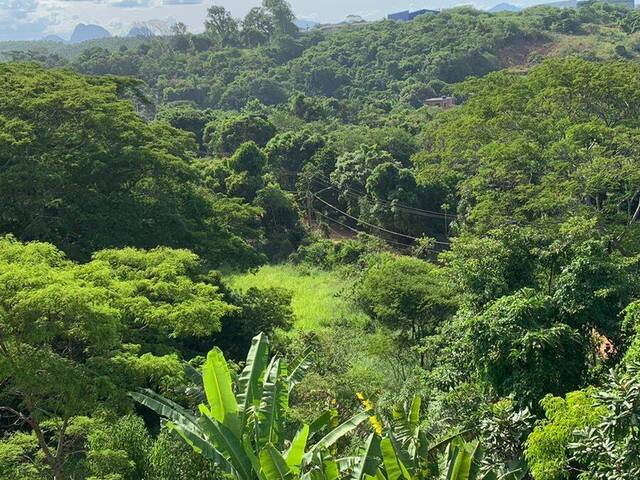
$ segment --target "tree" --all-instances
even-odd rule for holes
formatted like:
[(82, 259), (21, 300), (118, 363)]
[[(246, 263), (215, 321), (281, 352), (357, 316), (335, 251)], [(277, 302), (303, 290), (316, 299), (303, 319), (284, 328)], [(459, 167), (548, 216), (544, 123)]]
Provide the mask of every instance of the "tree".
[(267, 157), (252, 140), (241, 145), (240, 146), (229, 160), (229, 165), (235, 173), (246, 172), (252, 176), (258, 176), (262, 175), (267, 162)]
[(424, 261), (408, 257), (399, 257), (389, 254), (382, 255), (364, 274), (358, 293), (358, 301), (367, 312), (386, 327), (398, 333), (400, 343), (415, 347), (425, 336), (435, 334), (439, 328), (455, 311), (455, 301), (445, 282), (443, 272), (437, 267)]
[(150, 467), (149, 480), (174, 480), (180, 478), (191, 478), (201, 480), (219, 480), (220, 472), (205, 458), (197, 453), (174, 431), (167, 429), (162, 429), (149, 453), (148, 458)]
[(624, 480), (636, 479), (640, 473), (640, 434), (638, 427), (638, 419), (640, 415), (640, 383), (638, 379), (638, 365), (627, 365), (626, 369), (617, 374), (612, 372), (608, 383), (603, 390), (595, 394), (597, 408), (605, 412), (601, 422), (596, 425), (592, 422), (580, 425), (580, 429), (574, 431), (575, 440), (570, 446), (573, 461), (579, 463), (579, 479), (584, 480), (603, 480), (613, 478)]
[(105, 422), (94, 427), (87, 436), (87, 459), (88, 469), (93, 478), (108, 478), (112, 476), (124, 480), (139, 480), (147, 477), (150, 469), (148, 454), (153, 445), (153, 441), (141, 418), (133, 415), (127, 415), (113, 422)]
[(66, 460), (74, 450), (74, 437), (70, 430), (75, 417), (92, 414), (100, 408), (124, 411), (129, 403), (126, 397), (127, 390), (141, 386), (153, 386), (165, 392), (181, 383), (183, 376), (176, 341), (207, 336), (221, 330), (221, 318), (237, 309), (224, 301), (217, 285), (208, 280), (198, 258), (190, 252), (164, 249), (147, 252), (132, 249), (102, 251), (88, 264), (74, 264), (50, 244), (37, 243), (23, 244), (11, 238), (2, 238), (0, 242), (0, 279), (4, 287), (0, 293), (0, 382), (4, 386), (0, 395), (0, 410), (33, 434), (44, 463), (56, 480), (64, 478)]
[[(306, 369), (308, 359), (306, 355), (289, 368), (285, 359), (276, 356), (269, 360), (268, 341), (264, 335), (254, 337), (243, 371), (238, 378), (235, 395), (230, 372), (222, 352), (216, 348), (210, 351), (202, 370), (202, 380), (207, 403), (199, 406), (200, 415), (196, 416), (173, 402), (149, 390), (130, 394), (133, 398), (170, 420), (166, 426), (178, 432), (195, 451), (210, 460), (224, 472), (240, 480), (267, 479), (298, 477), (306, 470), (337, 471), (337, 466), (328, 451), (340, 438), (352, 431), (369, 417), (365, 411), (357, 414), (327, 433), (320, 434), (331, 418), (330, 412), (310, 425), (304, 424), (291, 439), (287, 439), (285, 426), (290, 392)], [(311, 445), (314, 436), (318, 440)], [(288, 444), (288, 450), (282, 450)]]
[(263, 75), (253, 74), (239, 76), (232, 82), (228, 86), (224, 92), (220, 100), (221, 105), (228, 109), (238, 110), (245, 109), (250, 102), (256, 100), (267, 106), (282, 104), (286, 101), (287, 96), (282, 84), (275, 79)]
[(425, 101), (430, 98), (435, 97), (436, 93), (434, 89), (428, 85), (414, 84), (406, 87), (400, 92), (401, 100), (415, 108), (419, 108), (425, 105)]
[[(8, 80), (0, 85), (1, 144), (8, 146), (0, 149), (0, 200), (3, 206), (0, 216), (0, 232), (14, 234), (22, 240), (43, 240), (52, 242), (76, 259), (87, 259), (94, 251), (108, 247), (135, 246), (147, 249), (162, 245), (195, 249), (213, 263), (229, 260), (247, 264), (259, 262), (259, 258), (245, 242), (222, 223), (217, 209), (220, 205), (203, 189), (197, 172), (191, 163), (196, 145), (191, 135), (159, 122), (148, 123), (138, 115), (130, 102), (121, 98), (121, 92), (130, 88), (128, 81), (80, 76), (69, 72), (43, 69), (34, 65), (5, 63), (0, 66), (0, 74)], [(34, 81), (43, 87), (37, 90), (33, 88)]]
[(253, 202), (258, 191), (264, 187), (264, 181), (262, 177), (264, 168), (266, 164), (266, 156), (253, 141), (242, 144), (228, 161), (231, 171), (225, 180), (227, 194), (234, 197), (239, 197), (248, 202)]
[(246, 44), (250, 47), (254, 47), (265, 43), (270, 40), (274, 30), (273, 20), (269, 12), (263, 7), (254, 7), (246, 15), (242, 22), (242, 35)]
[(411, 170), (399, 167), (398, 163), (386, 162), (375, 167), (366, 182), (366, 192), (371, 200), (369, 204), (363, 204), (364, 217), (373, 223), (395, 231), (405, 232), (414, 236), (424, 235), (426, 231), (431, 231), (439, 229), (427, 229), (422, 225), (415, 223), (416, 213), (420, 208), (418, 200), (421, 190), (418, 186)]
[(290, 5), (284, 0), (263, 0), (263, 7), (272, 14), (273, 22), (273, 27), (276, 34), (283, 35), (292, 35), (298, 32), (298, 27), (294, 24), (295, 16), (291, 9)]
[(521, 229), (514, 227), (506, 227), (501, 229), (497, 229), (482, 237), (470, 236), (461, 236), (454, 240), (451, 250), (442, 254), (442, 258), (448, 266), (451, 275), (462, 293), (462, 297), (470, 306), (479, 309), (488, 303), (523, 288), (535, 286), (536, 269), (538, 265), (536, 256), (533, 250), (536, 244), (536, 237), (526, 229)]
[(302, 169), (324, 145), (324, 139), (317, 135), (305, 131), (301, 132), (284, 132), (273, 137), (268, 143), (264, 149), (268, 159), (269, 168), (278, 178), (279, 183), (283, 188), (291, 190), (295, 188), (296, 184), (296, 176)]
[(608, 253), (604, 242), (597, 240), (589, 240), (573, 246), (570, 258), (557, 275), (554, 284), (553, 297), (559, 308), (563, 321), (577, 328), (588, 330), (594, 328), (600, 333), (614, 340), (618, 338), (620, 333), (619, 314), (631, 300), (630, 295), (633, 289), (635, 275), (631, 274), (622, 257), (616, 253)]
[(182, 22), (176, 22), (172, 27), (171, 32), (173, 36), (172, 43), (175, 49), (181, 52), (185, 52), (189, 50), (192, 46), (191, 36), (188, 30), (186, 25)]
[(558, 308), (551, 298), (530, 289), (524, 289), (512, 295), (502, 297), (493, 303), (480, 315), (471, 320), (470, 339), (473, 346), (472, 363), (478, 365), (483, 376), (501, 397), (513, 395), (520, 406), (533, 406), (547, 394), (561, 395), (576, 388), (586, 368), (587, 351), (590, 346), (590, 336), (562, 322), (559, 316)]
[(156, 115), (157, 120), (165, 121), (173, 127), (189, 132), (193, 134), (197, 143), (202, 147), (205, 126), (211, 119), (210, 115), (205, 111), (196, 108), (189, 104), (179, 104), (166, 107), (160, 109)]
[(572, 466), (570, 460), (571, 454), (569, 450), (569, 444), (574, 440), (574, 431), (590, 426), (596, 426), (601, 420), (606, 411), (597, 405), (593, 389), (569, 392), (564, 398), (549, 395), (540, 401), (545, 413), (545, 418), (539, 422), (527, 439), (525, 455), (533, 476), (537, 480), (559, 480), (571, 478)]
[(260, 147), (264, 147), (275, 134), (275, 127), (269, 120), (257, 115), (248, 114), (244, 115), (233, 116), (218, 122), (208, 125), (208, 130), (213, 132), (209, 146), (210, 152), (217, 152), (227, 156), (231, 155), (244, 143), (252, 141)]
[(343, 154), (337, 159), (334, 171), (331, 174), (331, 181), (338, 188), (340, 200), (346, 203), (348, 213), (356, 217), (360, 214), (360, 203), (361, 194), (366, 191), (366, 183), (374, 168), (384, 163), (394, 163), (395, 161), (389, 153), (375, 146), (371, 147), (361, 145), (358, 149), (352, 152)]
[(265, 242), (262, 248), (271, 260), (284, 260), (301, 244), (305, 233), (300, 221), (300, 214), (291, 194), (285, 192), (278, 185), (270, 184), (257, 192), (254, 204), (262, 209), (263, 213), (261, 219), (265, 234)]
[[(423, 165), (418, 167), (426, 177), (434, 164), (446, 167), (440, 171), (454, 171), (461, 175), (456, 188), (460, 195), (458, 212), (464, 216), (464, 227), (477, 233), (485, 233), (503, 223), (535, 224), (552, 230), (558, 219), (581, 214), (595, 219), (604, 214), (608, 219), (602, 232), (617, 237), (622, 229), (629, 230), (637, 223), (635, 212), (640, 201), (637, 156), (631, 153), (637, 148), (637, 114), (640, 110), (640, 97), (635, 82), (637, 66), (630, 62), (612, 62), (605, 65), (576, 58), (548, 60), (522, 77), (501, 71), (478, 80), (470, 80), (457, 90), (470, 99), (438, 128), (428, 134), (429, 153)], [(576, 90), (579, 84), (581, 94), (568, 94)]]
[(225, 8), (221, 6), (214, 5), (208, 8), (205, 23), (205, 28), (206, 32), (214, 42), (223, 47), (233, 45), (237, 42), (239, 34), (238, 23)]

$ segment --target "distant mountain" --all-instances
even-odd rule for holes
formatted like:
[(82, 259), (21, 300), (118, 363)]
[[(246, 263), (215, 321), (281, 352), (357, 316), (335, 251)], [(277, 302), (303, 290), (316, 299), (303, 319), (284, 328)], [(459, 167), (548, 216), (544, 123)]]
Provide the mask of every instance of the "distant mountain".
[(145, 25), (136, 25), (132, 27), (126, 37), (141, 38), (147, 38), (155, 36), (155, 32), (149, 27)]
[(78, 43), (90, 40), (105, 38), (108, 38), (112, 36), (110, 32), (98, 25), (90, 24), (85, 24), (87, 25), (81, 23), (76, 26), (71, 36), (70, 43)]
[(559, 1), (555, 1), (555, 2), (540, 4), (547, 7), (553, 7), (562, 9), (567, 8), (576, 8), (577, 6), (577, 1), (575, 0), (563, 0)]
[(319, 24), (320, 23), (309, 20), (301, 19), (296, 19), (294, 22), (297, 27), (302, 30), (307, 30), (315, 27), (319, 25)]
[(173, 25), (176, 23), (174, 19), (166, 19), (162, 20), (158, 19), (152, 19), (150, 20), (134, 22), (131, 26), (127, 37), (132, 38), (148, 38), (156, 36), (166, 36), (171, 35)]
[(499, 3), (487, 11), (491, 13), (506, 12), (518, 12), (522, 10), (522, 8), (512, 4), (506, 3)]
[(50, 42), (54, 42), (63, 43), (66, 41), (64, 39), (56, 35), (48, 35), (44, 37), (43, 36), (42, 41)]

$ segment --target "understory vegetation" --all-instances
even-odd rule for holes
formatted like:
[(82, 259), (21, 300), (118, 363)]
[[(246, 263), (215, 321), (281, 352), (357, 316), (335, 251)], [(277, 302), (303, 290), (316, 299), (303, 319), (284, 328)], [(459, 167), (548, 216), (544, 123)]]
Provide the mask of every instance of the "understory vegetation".
[[(191, 34), (179, 23), (170, 37), (111, 41), (65, 51), (44, 43), (3, 50), (0, 82), (0, 480), (200, 480), (367, 479), (390, 480), (599, 480), (640, 478), (640, 36), (640, 13), (604, 4), (586, 4), (577, 9), (533, 8), (517, 13), (490, 14), (463, 7), (421, 16), (407, 24), (384, 21), (298, 33), (290, 7), (282, 0), (266, 0), (241, 20), (216, 5), (209, 9), (203, 34)], [(454, 96), (452, 108), (427, 106), (428, 98)]]

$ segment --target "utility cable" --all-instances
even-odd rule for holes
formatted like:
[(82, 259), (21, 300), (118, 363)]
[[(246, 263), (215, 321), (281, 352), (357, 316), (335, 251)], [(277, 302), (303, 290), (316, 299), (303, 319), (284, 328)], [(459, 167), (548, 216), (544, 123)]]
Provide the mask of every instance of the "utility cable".
[[(351, 215), (317, 196), (316, 194), (312, 194), (313, 197), (332, 209), (361, 224), (390, 234), (409, 239), (418, 242), (419, 238), (390, 230), (370, 223)], [(450, 242), (443, 242), (436, 240), (435, 241), (436, 244), (445, 245), (450, 245)]]
[[(318, 214), (324, 218), (344, 227), (357, 234), (363, 233), (371, 236), (371, 234), (356, 229), (333, 218), (327, 215), (316, 209), (313, 211)], [(383, 241), (405, 248), (410, 248), (413, 246), (407, 244), (384, 238), (376, 235), (372, 235), (373, 236)]]

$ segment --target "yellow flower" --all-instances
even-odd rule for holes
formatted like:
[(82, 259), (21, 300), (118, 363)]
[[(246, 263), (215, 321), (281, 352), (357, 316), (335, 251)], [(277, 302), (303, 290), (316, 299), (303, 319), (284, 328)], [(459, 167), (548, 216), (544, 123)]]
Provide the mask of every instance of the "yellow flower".
[(364, 394), (360, 393), (357, 393), (356, 396), (365, 410), (366, 412), (372, 411), (374, 406), (373, 406), (372, 402), (371, 402), (365, 398)]
[(382, 425), (375, 415), (369, 418), (370, 423), (372, 426), (374, 430), (378, 435), (382, 436), (383, 432), (383, 428)]
[[(373, 403), (366, 398), (363, 393), (357, 393), (356, 396), (367, 413), (374, 413), (374, 407)], [(379, 435), (383, 435), (383, 428), (381, 423), (374, 414), (369, 417), (369, 421), (373, 428), (375, 432)]]

